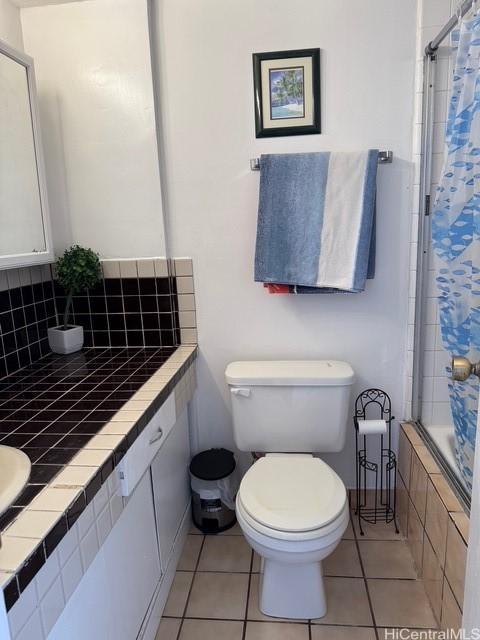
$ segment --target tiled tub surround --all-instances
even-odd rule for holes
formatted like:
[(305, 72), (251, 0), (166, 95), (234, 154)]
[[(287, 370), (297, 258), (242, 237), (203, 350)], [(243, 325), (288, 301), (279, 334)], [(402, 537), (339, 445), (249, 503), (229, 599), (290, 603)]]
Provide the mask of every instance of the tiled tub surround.
[[(197, 355), (194, 345), (167, 349), (93, 349), (68, 357), (50, 356), (1, 382), (0, 391), (1, 406), (11, 406), (1, 414), (3, 429), (2, 443), (21, 447), (33, 462), (30, 483), (14, 509), (3, 523), (2, 544), (0, 551), (0, 584), (3, 589), (7, 610), (24, 601), (19, 595), (35, 589), (40, 600), (41, 578), (35, 580), (36, 587), (31, 586), (34, 578), (50, 560), (52, 554), (61, 563), (59, 544), (70, 530), (77, 531), (72, 537), (78, 542), (79, 534), (76, 525), (83, 512), (91, 513), (91, 502), (95, 513), (99, 515), (95, 505), (108, 490), (112, 494), (113, 478), (107, 482), (113, 470), (162, 404), (174, 389), (177, 413), (190, 399), (195, 383), (192, 364)], [(110, 510), (110, 521), (121, 507), (117, 500)], [(83, 572), (89, 563), (83, 558)]]
[(0, 378), (32, 363), (49, 353), (48, 336), (48, 327), (57, 325), (57, 321), (52, 278), (50, 264), (4, 271), (0, 271)]
[(404, 423), (400, 433), (399, 452), (398, 497), (399, 525), (406, 538), (413, 556), (418, 573), (422, 576), (426, 592), (441, 629), (453, 628), (458, 629), (461, 625), (469, 527), (469, 518), (425, 444), (412, 424)]

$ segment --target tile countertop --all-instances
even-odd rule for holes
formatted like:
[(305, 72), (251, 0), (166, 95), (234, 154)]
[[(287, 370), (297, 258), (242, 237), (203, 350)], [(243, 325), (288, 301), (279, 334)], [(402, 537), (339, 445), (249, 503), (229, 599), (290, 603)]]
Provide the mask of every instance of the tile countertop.
[(170, 394), (196, 357), (197, 346), (184, 346), (168, 348), (143, 348), (91, 349), (69, 356), (50, 355), (10, 376), (0, 379), (0, 444), (20, 448), (31, 458), (32, 466), (29, 482), (15, 502), (0, 518), (1, 543), (0, 556), (0, 587), (4, 592), (7, 609), (12, 606), (95, 495), (139, 435)]

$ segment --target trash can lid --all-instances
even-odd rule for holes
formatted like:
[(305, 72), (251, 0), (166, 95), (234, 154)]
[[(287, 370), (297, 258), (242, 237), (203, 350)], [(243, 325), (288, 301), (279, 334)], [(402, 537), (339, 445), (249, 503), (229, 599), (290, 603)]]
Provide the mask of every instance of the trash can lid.
[(234, 471), (236, 464), (233, 452), (223, 448), (214, 448), (197, 454), (191, 461), (190, 466), (190, 471), (192, 475), (200, 479), (210, 481), (219, 480), (228, 476)]

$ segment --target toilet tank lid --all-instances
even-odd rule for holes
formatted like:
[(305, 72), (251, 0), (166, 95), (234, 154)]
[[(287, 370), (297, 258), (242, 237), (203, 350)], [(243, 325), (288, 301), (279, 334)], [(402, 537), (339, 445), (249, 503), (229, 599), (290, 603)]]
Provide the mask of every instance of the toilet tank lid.
[(270, 386), (345, 386), (352, 385), (354, 381), (354, 372), (351, 366), (346, 362), (333, 360), (293, 360), (289, 361), (239, 361), (228, 364), (225, 372), (226, 380), (229, 385)]

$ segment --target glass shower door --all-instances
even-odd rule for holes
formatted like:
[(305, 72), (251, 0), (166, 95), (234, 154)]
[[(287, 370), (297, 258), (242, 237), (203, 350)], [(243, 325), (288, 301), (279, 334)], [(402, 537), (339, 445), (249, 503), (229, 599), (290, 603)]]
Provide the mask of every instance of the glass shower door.
[(480, 94), (477, 88), (480, 77), (480, 59), (476, 50), (480, 42), (480, 21), (476, 18), (463, 20), (460, 31), (453, 32), (451, 47), (440, 47), (433, 61), (427, 62), (424, 100), (431, 111), (424, 107), (424, 166), (429, 168), (423, 174), (425, 194), (431, 194), (431, 212), (423, 229), (425, 257), (422, 266), (422, 304), (420, 340), (416, 342), (420, 381), (418, 417), (423, 431), (439, 459), (468, 497), (471, 492), (479, 386), (478, 377), (469, 375), (462, 380), (452, 380), (451, 361), (452, 356), (465, 356), (476, 362), (480, 356), (480, 146)]

